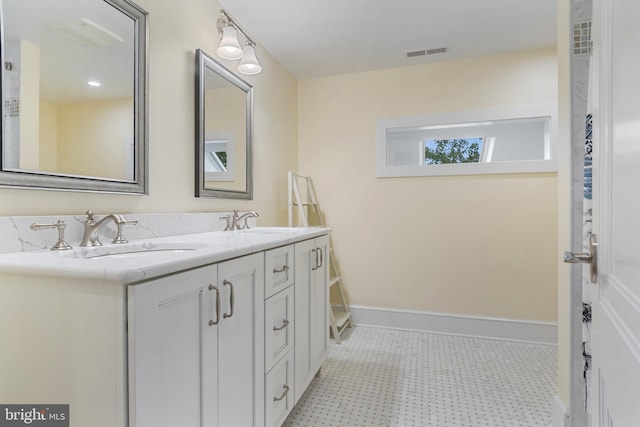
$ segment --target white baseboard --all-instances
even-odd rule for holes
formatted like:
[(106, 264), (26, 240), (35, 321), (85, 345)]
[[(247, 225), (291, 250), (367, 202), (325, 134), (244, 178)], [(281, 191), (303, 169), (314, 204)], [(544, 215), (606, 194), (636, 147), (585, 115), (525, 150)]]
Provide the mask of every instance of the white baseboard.
[(485, 317), (417, 311), (379, 308), (360, 306), (350, 306), (352, 320), (354, 324), (437, 333), (483, 337), (497, 339), (548, 344), (557, 344), (557, 324), (553, 322), (534, 321)]
[(552, 403), (552, 422), (551, 427), (570, 427), (570, 418), (566, 407), (558, 396), (554, 396)]

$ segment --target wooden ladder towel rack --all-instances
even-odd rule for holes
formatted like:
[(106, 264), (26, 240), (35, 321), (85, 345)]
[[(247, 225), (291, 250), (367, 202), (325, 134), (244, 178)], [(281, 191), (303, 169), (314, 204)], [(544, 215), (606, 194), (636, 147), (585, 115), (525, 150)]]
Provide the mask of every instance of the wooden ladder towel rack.
[[(288, 176), (288, 224), (291, 228), (296, 225), (305, 227), (314, 226), (326, 227), (325, 220), (320, 208), (313, 183), (310, 177), (301, 176), (289, 171)], [(346, 329), (352, 326), (351, 314), (345, 297), (339, 265), (336, 258), (331, 237), (329, 243), (329, 261), (330, 277), (328, 286), (330, 290), (336, 290), (333, 293), (335, 302), (330, 304), (330, 329), (336, 343), (340, 344), (342, 334)]]

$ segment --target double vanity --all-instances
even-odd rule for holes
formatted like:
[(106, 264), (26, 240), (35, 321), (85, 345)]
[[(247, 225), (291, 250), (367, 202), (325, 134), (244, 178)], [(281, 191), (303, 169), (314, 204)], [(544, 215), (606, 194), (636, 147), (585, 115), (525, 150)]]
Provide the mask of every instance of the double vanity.
[[(328, 347), (328, 228), (259, 227), (219, 232), (219, 214), (186, 214), (181, 220), (147, 215), (129, 228), (129, 243), (82, 247), (76, 246), (81, 224), (77, 217), (65, 218), (70, 228), (72, 250), (30, 250), (0, 254), (0, 335), (3, 341), (0, 364), (0, 401), (5, 403), (70, 404), (70, 426), (118, 427), (203, 426), (280, 426), (326, 359)], [(204, 225), (195, 231), (185, 228), (166, 235), (153, 229), (154, 223), (187, 223), (189, 215)], [(16, 229), (28, 220), (11, 220)]]

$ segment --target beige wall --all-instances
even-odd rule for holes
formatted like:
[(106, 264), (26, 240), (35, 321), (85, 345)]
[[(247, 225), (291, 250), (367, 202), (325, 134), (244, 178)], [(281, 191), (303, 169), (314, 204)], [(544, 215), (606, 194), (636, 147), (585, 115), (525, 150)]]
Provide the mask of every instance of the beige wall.
[(30, 170), (39, 170), (39, 144), (38, 140), (39, 126), (39, 119), (38, 115), (40, 95), (39, 94), (40, 84), (40, 52), (38, 46), (21, 39), (19, 43), (20, 49), (20, 108), (20, 168)]
[(133, 102), (132, 98), (121, 98), (86, 102), (80, 102), (58, 105), (57, 109), (58, 125), (57, 123), (58, 135), (57, 172), (68, 174), (103, 177), (124, 180), (132, 180), (131, 169), (127, 167), (125, 150), (131, 151), (131, 143), (133, 136), (134, 117)]
[(377, 179), (375, 175), (375, 120), (383, 118), (512, 106), (556, 103), (557, 65), (555, 50), (544, 50), (299, 81), (299, 173), (313, 177), (328, 223), (334, 230), (334, 241), (350, 302), (357, 305), (549, 321), (556, 321), (557, 241), (557, 199), (555, 174), (500, 175)]
[(40, 102), (39, 115), (40, 126), (39, 127), (39, 170), (44, 171), (57, 171), (58, 145), (58, 107), (54, 104), (44, 102)]
[[(286, 224), (286, 208), (287, 198), (286, 173), (297, 168), (297, 81), (258, 45), (258, 54), (265, 71), (259, 75), (244, 78), (255, 87), (255, 185), (253, 201), (194, 198), (194, 135), (195, 49), (201, 48), (213, 56), (219, 39), (215, 26), (220, 6), (216, 1), (202, 0), (164, 1), (136, 0), (138, 4), (150, 13), (149, 149), (150, 155), (150, 188), (148, 196), (7, 189), (0, 189), (0, 215), (80, 214), (92, 207), (97, 213), (198, 212), (227, 210), (232, 208), (257, 210), (260, 214), (260, 223), (265, 225)], [(238, 62), (223, 62), (233, 68)]]

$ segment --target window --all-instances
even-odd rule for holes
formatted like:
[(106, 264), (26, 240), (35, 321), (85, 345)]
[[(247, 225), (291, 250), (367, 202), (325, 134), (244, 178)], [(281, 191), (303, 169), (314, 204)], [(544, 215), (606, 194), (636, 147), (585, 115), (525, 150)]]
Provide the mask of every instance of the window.
[(204, 145), (204, 163), (205, 181), (234, 181), (234, 169), (233, 165), (234, 157), (234, 140), (232, 131), (220, 131), (216, 132), (210, 132), (206, 134)]
[[(486, 145), (483, 138), (479, 137), (473, 138), (455, 139), (428, 139), (423, 141), (424, 147), (424, 164), (428, 165), (433, 164), (466, 163), (476, 163), (480, 161), (481, 157), (481, 151)], [(482, 159), (486, 158), (483, 154)]]
[(378, 121), (377, 138), (377, 177), (384, 177), (508, 173), (547, 172), (556, 170), (551, 141), (554, 114), (552, 107), (527, 107), (504, 110), (495, 110), (453, 113), (419, 117), (384, 119)]

